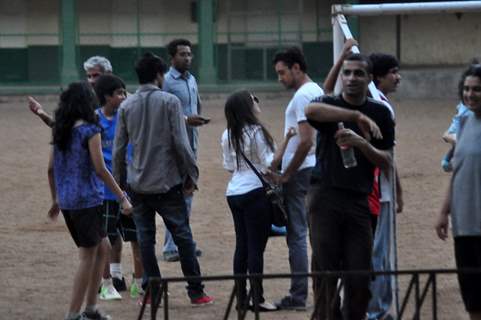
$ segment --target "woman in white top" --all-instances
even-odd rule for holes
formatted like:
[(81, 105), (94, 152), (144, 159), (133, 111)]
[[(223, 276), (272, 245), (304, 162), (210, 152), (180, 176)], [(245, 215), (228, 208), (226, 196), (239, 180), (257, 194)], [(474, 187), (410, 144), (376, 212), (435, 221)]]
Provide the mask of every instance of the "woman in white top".
[[(265, 172), (272, 161), (274, 156), (274, 142), (272, 137), (266, 129), (260, 122), (257, 117), (260, 112), (257, 97), (246, 91), (238, 91), (229, 97), (225, 105), (225, 114), (227, 122), (227, 128), (222, 135), (223, 165), (225, 169), (232, 173), (232, 177), (228, 184), (226, 194), (228, 204), (232, 212), (236, 236), (236, 246), (233, 265), (235, 274), (263, 274), (263, 256), (271, 226), (270, 221), (270, 205), (266, 197), (260, 180), (243, 159), (242, 152), (249, 159), (260, 172)], [(253, 302), (259, 304), (259, 311), (273, 311), (277, 309), (274, 305), (265, 301), (263, 295), (262, 281), (251, 281), (252, 295)], [(238, 294), (238, 308), (244, 309), (249, 306), (246, 289), (246, 280), (236, 282), (239, 287)]]

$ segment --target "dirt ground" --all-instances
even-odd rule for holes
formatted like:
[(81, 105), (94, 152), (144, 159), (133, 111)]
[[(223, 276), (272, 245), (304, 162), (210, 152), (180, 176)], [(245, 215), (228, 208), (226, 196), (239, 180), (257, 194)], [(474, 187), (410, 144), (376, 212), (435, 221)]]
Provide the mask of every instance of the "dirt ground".
[[(48, 221), (47, 216), (50, 200), (47, 179), (47, 157), (50, 137), (48, 128), (27, 110), (25, 99), (16, 98), (0, 100), (0, 135), (1, 139), (0, 178), (0, 281), (4, 289), (0, 291), (0, 319), (62, 319), (69, 303), (73, 274), (78, 262), (76, 247), (67, 232), (62, 217), (55, 222)], [(447, 147), (440, 138), (454, 113), (456, 101), (436, 100), (427, 101), (394, 99), (397, 112), (397, 161), (404, 190), (405, 210), (398, 217), (398, 252), (400, 269), (453, 268), (454, 264), (452, 238), (443, 243), (435, 237), (433, 225), (445, 191), (449, 176), (441, 171), (440, 160)], [(205, 114), (213, 120), (201, 130), (199, 164), (201, 176), (193, 207), (192, 224), (195, 239), (203, 252), (200, 263), (204, 275), (231, 274), (234, 245), (233, 223), (224, 196), (228, 174), (222, 169), (219, 139), (225, 127), (223, 108), (225, 97), (217, 96), (205, 101)], [(229, 282), (208, 282), (206, 290), (216, 298), (216, 304), (202, 308), (193, 308), (189, 305), (183, 283), (170, 286), (170, 319), (221, 319), (233, 284)], [(438, 319), (466, 319), (455, 277), (451, 275), (438, 278)], [(260, 94), (263, 119), (278, 141), (282, 133), (284, 108), (289, 98), (286, 92)], [(284, 237), (270, 239), (265, 255), (265, 273), (288, 273), (287, 250)], [(116, 319), (136, 319), (139, 309), (125, 292), (121, 301), (111, 302), (99, 302), (100, 307), (108, 312)], [(270, 300), (279, 299), (288, 291), (288, 280), (270, 280), (265, 282), (266, 298)], [(279, 312), (274, 314), (263, 314), (261, 319), (309, 319), (309, 312)], [(159, 261), (163, 276), (181, 276), (179, 264)], [(127, 243), (124, 247), (123, 268), (127, 279), (131, 279), (132, 263), (130, 247)], [(56, 104), (55, 97), (41, 98), (47, 109), (52, 111)], [(163, 238), (163, 226), (158, 222), (157, 253)], [(401, 295), (405, 291), (407, 279), (401, 277)], [(426, 312), (423, 319), (430, 319)], [(428, 305), (423, 312), (429, 311)]]

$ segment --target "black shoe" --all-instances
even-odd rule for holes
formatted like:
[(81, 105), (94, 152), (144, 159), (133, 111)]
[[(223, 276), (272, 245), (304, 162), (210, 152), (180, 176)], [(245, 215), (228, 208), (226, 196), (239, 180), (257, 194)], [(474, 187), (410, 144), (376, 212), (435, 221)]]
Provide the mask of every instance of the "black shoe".
[(242, 303), (237, 303), (235, 307), (236, 310), (239, 311), (245, 311), (250, 310), (250, 307), (248, 302), (244, 302)]
[(278, 302), (275, 303), (276, 307), (281, 310), (286, 310), (305, 311), (306, 307), (305, 303), (301, 303), (294, 300), (293, 300), (291, 296), (286, 296)]
[(109, 315), (103, 313), (98, 310), (94, 311), (96, 312), (90, 312), (84, 311), (82, 314), (82, 315), (81, 319), (86, 320), (112, 320), (112, 317)]
[(127, 290), (126, 282), (124, 277), (121, 278), (123, 279), (119, 279), (115, 277), (112, 277), (112, 279), (113, 285), (118, 292), (125, 291)]
[(167, 262), (176, 262), (180, 260), (180, 257), (178, 252), (176, 251), (165, 251), (163, 254), (163, 260)]

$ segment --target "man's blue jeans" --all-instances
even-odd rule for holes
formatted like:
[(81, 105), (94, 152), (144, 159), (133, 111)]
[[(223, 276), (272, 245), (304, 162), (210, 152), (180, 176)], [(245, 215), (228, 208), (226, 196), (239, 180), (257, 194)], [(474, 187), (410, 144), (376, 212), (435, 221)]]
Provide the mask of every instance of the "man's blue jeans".
[[(163, 253), (171, 251), (175, 252), (179, 251), (173, 239), (171, 232), (169, 232), (168, 228), (166, 228), (165, 233), (163, 250), (162, 251)], [(187, 209), (187, 213), (190, 218), (192, 205), (193, 197), (192, 195), (188, 196), (185, 196), (185, 202)]]
[[(393, 271), (397, 269), (396, 252), (396, 230), (395, 215), (391, 202), (381, 202), (381, 212), (379, 218), (374, 240), (372, 261), (373, 263), (373, 270), (378, 271)], [(369, 303), (368, 311), (370, 320), (385, 319), (393, 319), (397, 318), (397, 311), (398, 307), (397, 302), (397, 284), (395, 276), (385, 275), (378, 275), (371, 284), (372, 297)]]
[[(308, 229), (306, 206), (306, 197), (308, 188), (310, 184), (310, 180), (312, 168), (306, 168), (296, 172), (283, 187), (284, 194), (287, 207), (288, 218), (287, 233), (286, 237), (289, 253), (289, 263), (291, 273), (308, 273), (308, 267), (307, 240)], [(291, 279), (291, 285), (289, 293), (292, 299), (299, 304), (305, 304), (308, 291), (308, 281), (306, 277), (296, 277)]]
[[(199, 264), (195, 254), (195, 244), (193, 239), (181, 184), (170, 189), (168, 192), (160, 194), (141, 194), (134, 191), (130, 193), (134, 207), (133, 212), (133, 216), (137, 229), (137, 235), (145, 274), (148, 278), (161, 276), (155, 253), (156, 233), (156, 228), (155, 219), (156, 211), (162, 217), (167, 228), (171, 231), (174, 241), (179, 249), (180, 263), (184, 276), (201, 276)], [(187, 291), (191, 299), (203, 294), (203, 286), (200, 280), (188, 281)], [(153, 295), (155, 297), (157, 288), (154, 288)]]
[[(163, 250), (162, 248), (162, 253), (169, 252), (178, 252), (178, 249), (173, 239), (171, 232), (166, 228), (165, 232)], [(186, 203), (188, 217), (190, 218), (191, 214), (192, 205), (193, 199), (193, 195), (188, 195), (190, 196), (185, 196), (185, 205)], [(197, 159), (197, 150), (194, 146), (193, 148), (193, 152), (196, 159)], [(195, 145), (194, 144), (193, 141), (195, 140), (194, 139), (189, 137), (189, 141), (191, 141), (191, 146)], [(195, 128), (194, 131), (196, 130)]]

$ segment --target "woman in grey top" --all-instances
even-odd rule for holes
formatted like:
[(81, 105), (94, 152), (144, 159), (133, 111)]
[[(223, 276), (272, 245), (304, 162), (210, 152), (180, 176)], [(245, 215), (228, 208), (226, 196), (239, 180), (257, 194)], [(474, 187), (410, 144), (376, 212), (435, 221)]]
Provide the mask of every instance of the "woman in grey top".
[[(470, 66), (463, 74), (462, 78), (463, 88), (463, 98), (467, 106), (474, 113), (462, 119), (456, 145), (453, 161), (453, 173), (450, 185), (436, 224), (436, 230), (440, 239), (445, 240), (448, 235), (448, 217), (451, 213), (455, 250), (456, 265), (458, 269), (473, 268), (481, 269), (481, 142), (481, 66)], [(458, 279), (463, 300), (471, 319), (481, 319), (481, 274), (459, 274)]]

